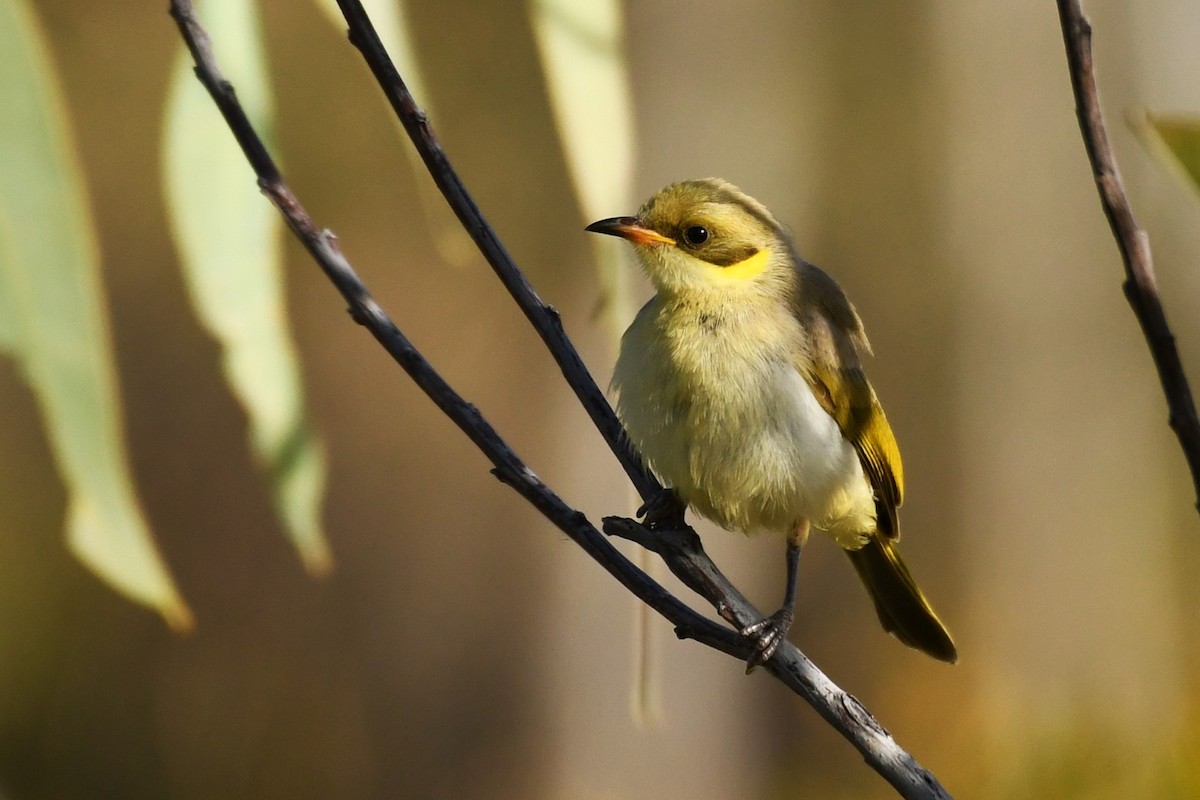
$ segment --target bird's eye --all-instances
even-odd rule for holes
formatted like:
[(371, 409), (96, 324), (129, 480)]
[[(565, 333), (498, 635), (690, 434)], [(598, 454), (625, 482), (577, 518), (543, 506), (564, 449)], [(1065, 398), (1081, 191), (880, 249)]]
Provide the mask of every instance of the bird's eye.
[(709, 238), (709, 230), (703, 226), (696, 225), (689, 227), (685, 230), (683, 235), (686, 242), (693, 246), (698, 246), (704, 244)]

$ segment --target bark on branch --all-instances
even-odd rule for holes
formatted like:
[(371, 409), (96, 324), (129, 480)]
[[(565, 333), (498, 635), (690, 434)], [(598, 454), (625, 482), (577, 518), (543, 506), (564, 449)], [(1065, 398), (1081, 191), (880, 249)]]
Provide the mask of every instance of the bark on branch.
[[(582, 513), (565, 503), (523, 463), (476, 408), (454, 391), (382, 310), (343, 254), (333, 233), (318, 228), (288, 187), (215, 62), (209, 38), (197, 20), (190, 0), (171, 0), (171, 13), (195, 62), (197, 76), (221, 112), (257, 176), (259, 187), (285, 218), (286, 223), (347, 302), (352, 319), (364, 326), (416, 383), (492, 462), (494, 475), (517, 492), (641, 600), (671, 622), (680, 637), (698, 641), (744, 662), (753, 646), (738, 633), (692, 610), (624, 557)], [(661, 488), (628, 444), (618, 420), (563, 331), (556, 312), (542, 302), (497, 239), (443, 153), (426, 120), (393, 67), (359, 3), (338, 1), (350, 25), (351, 40), (359, 47), (454, 211), (554, 356), (566, 378), (644, 499), (654, 497)], [(865, 761), (907, 799), (950, 798), (934, 776), (919, 765), (855, 698), (841, 690), (795, 647), (785, 642), (764, 668), (811, 705), (863, 755)], [(703, 551), (694, 531), (651, 531), (634, 520), (606, 517), (605, 531), (632, 540), (658, 553), (676, 575), (715, 606), (721, 617), (740, 628), (762, 616), (722, 574)]]
[(1191, 473), (1199, 511), (1200, 507), (1200, 424), (1190, 388), (1180, 360), (1174, 335), (1168, 325), (1160, 298), (1147, 234), (1136, 222), (1119, 174), (1115, 157), (1109, 142), (1100, 107), (1094, 72), (1091, 46), (1092, 28), (1082, 12), (1079, 0), (1057, 0), (1058, 8), (1080, 128), (1102, 205), (1123, 260), (1126, 275), (1123, 291), (1137, 318), (1150, 349), (1168, 405), (1170, 425), (1177, 437)]

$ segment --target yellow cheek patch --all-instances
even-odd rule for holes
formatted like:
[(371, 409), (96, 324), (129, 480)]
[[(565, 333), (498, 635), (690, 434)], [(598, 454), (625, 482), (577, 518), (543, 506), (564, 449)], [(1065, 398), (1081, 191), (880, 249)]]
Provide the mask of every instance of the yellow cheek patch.
[(766, 270), (769, 265), (771, 255), (769, 249), (763, 248), (753, 255), (741, 261), (725, 267), (712, 266), (710, 271), (715, 279), (719, 281), (735, 283), (747, 281), (756, 277)]

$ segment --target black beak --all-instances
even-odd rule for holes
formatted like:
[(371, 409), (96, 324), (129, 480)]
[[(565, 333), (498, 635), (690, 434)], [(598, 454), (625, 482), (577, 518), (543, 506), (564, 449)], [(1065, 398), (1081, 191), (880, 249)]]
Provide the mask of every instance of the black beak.
[(586, 231), (621, 237), (637, 245), (660, 244), (675, 244), (674, 240), (644, 226), (638, 218), (629, 216), (604, 219), (593, 223), (586, 227)]

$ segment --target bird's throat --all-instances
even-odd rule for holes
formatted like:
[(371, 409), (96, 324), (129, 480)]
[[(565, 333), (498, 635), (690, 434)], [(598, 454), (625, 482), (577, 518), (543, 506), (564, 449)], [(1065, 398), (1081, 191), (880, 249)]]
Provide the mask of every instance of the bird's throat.
[(715, 277), (722, 282), (738, 283), (751, 280), (766, 270), (770, 263), (771, 251), (767, 248), (763, 248), (746, 259), (728, 266), (715, 268)]

